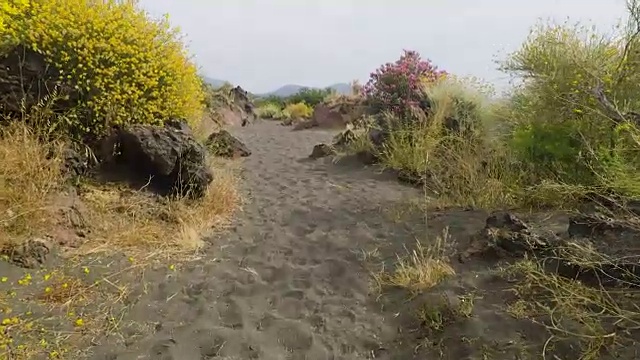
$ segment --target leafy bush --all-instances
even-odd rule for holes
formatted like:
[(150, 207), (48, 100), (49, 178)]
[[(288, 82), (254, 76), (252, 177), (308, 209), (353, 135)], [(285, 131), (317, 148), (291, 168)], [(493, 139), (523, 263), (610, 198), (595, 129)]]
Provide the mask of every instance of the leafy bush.
[[(433, 108), (426, 121), (400, 122), (393, 114), (389, 120), (399, 124), (392, 128), (379, 156), (384, 166), (397, 170), (423, 183), (429, 193), (437, 194), (441, 200), (458, 205), (489, 206), (512, 203), (513, 199), (509, 190), (516, 185), (517, 178), (507, 171), (506, 154), (498, 139), (488, 136), (494, 127), (495, 114), (489, 102), (488, 89), (480, 82), (469, 79), (458, 79), (454, 77), (447, 77), (425, 86), (423, 91), (429, 98)], [(452, 119), (456, 120), (460, 127), (452, 130)]]
[(329, 88), (325, 89), (319, 89), (303, 88), (297, 93), (286, 98), (285, 100), (286, 104), (304, 103), (311, 107), (315, 107), (317, 105), (321, 103), (329, 96), (333, 93), (333, 90)]
[(439, 70), (428, 60), (422, 60), (420, 54), (414, 51), (409, 51), (405, 50), (402, 56), (394, 63), (388, 63), (382, 66), (370, 75), (370, 79), (365, 85), (363, 90), (370, 104), (375, 111), (391, 111), (395, 114), (401, 116), (407, 115), (410, 107), (419, 105), (420, 101), (425, 99), (422, 90), (422, 85), (436, 80), (446, 73)]
[(329, 88), (325, 89), (303, 88), (296, 93), (287, 97), (282, 97), (274, 95), (270, 95), (259, 99), (255, 102), (259, 106), (269, 103), (277, 104), (282, 108), (291, 104), (304, 103), (311, 107), (314, 107), (321, 103), (335, 92)]
[(287, 105), (283, 111), (286, 117), (291, 118), (307, 118), (311, 116), (313, 112), (312, 108), (306, 104), (302, 102), (296, 103)]
[(278, 104), (270, 103), (265, 103), (257, 108), (256, 111), (258, 117), (266, 119), (272, 119), (277, 120), (283, 118), (283, 110)]
[(520, 162), (529, 164), (532, 184), (548, 178), (559, 183), (616, 189), (631, 195), (640, 195), (640, 188), (629, 184), (637, 184), (640, 165), (638, 157), (638, 128), (620, 115), (639, 108), (640, 92), (637, 87), (640, 53), (634, 50), (624, 54), (622, 48), (635, 49), (640, 45), (638, 39), (621, 37), (626, 44), (607, 36), (600, 35), (590, 28), (565, 25), (557, 26), (538, 26), (520, 49), (511, 55), (503, 65), (503, 69), (524, 79), (523, 84), (512, 97), (509, 116), (514, 122), (510, 146)]
[(76, 117), (69, 125), (73, 131), (83, 134), (98, 134), (111, 125), (130, 123), (157, 123), (167, 118), (182, 117), (192, 121), (198, 120), (202, 112), (203, 92), (195, 65), (191, 63), (175, 29), (171, 29), (166, 18), (161, 20), (152, 20), (132, 2), (72, 0), (55, 0), (41, 1), (9, 0), (0, 5), (0, 38), (2, 42), (0, 49), (8, 51), (17, 45), (23, 45), (45, 56), (47, 60), (61, 72), (60, 81), (72, 86), (81, 95)]
[(255, 103), (258, 107), (262, 106), (266, 104), (276, 104), (278, 107), (283, 108), (286, 106), (284, 98), (274, 95), (268, 95), (270, 96), (262, 97), (256, 99)]

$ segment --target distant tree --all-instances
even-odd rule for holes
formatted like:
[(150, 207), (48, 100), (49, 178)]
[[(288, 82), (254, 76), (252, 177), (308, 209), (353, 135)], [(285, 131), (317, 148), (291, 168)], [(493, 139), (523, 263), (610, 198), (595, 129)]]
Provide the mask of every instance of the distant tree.
[(272, 104), (277, 105), (282, 110), (285, 106), (285, 99), (282, 97), (275, 95), (270, 95), (266, 96), (263, 96), (258, 98), (253, 102), (258, 106), (262, 106), (268, 104)]
[(326, 97), (332, 94), (333, 90), (331, 88), (321, 89), (303, 88), (295, 94), (286, 98), (285, 101), (286, 104), (304, 103), (310, 106), (310, 107), (314, 107), (325, 100)]

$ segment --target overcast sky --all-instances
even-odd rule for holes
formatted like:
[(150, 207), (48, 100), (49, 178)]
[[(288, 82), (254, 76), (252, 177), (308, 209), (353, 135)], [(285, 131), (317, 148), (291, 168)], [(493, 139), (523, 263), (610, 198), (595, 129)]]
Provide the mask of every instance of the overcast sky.
[(542, 19), (582, 21), (595, 24), (608, 32), (625, 14), (623, 0), (365, 0), (143, 0), (140, 4), (156, 17), (168, 12), (172, 24), (181, 27), (203, 73), (211, 77), (226, 80), (257, 93), (271, 91), (285, 84), (325, 87), (338, 82), (348, 82), (354, 79), (366, 81), (369, 73), (383, 63), (396, 60), (404, 49), (416, 50), (443, 69), (457, 74), (478, 76), (499, 85), (506, 83), (505, 75), (496, 70), (494, 60), (515, 49), (525, 38), (530, 28)]

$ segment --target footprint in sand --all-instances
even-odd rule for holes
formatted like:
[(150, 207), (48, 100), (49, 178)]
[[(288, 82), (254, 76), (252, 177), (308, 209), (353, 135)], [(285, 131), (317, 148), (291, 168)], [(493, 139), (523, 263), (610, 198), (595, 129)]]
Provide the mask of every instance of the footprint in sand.
[(155, 360), (248, 359), (281, 360), (288, 359), (368, 359), (384, 342), (394, 340), (398, 333), (390, 315), (382, 313), (369, 296), (369, 276), (355, 252), (360, 249), (377, 247), (390, 233), (400, 242), (411, 242), (415, 235), (388, 219), (380, 210), (408, 196), (416, 196), (418, 191), (395, 182), (381, 180), (368, 170), (344, 167), (321, 161), (295, 161), (307, 156), (314, 144), (331, 140), (334, 133), (327, 131), (294, 131), (273, 123), (261, 121), (251, 126), (230, 130), (252, 148), (253, 154), (244, 160), (243, 189), (249, 196), (231, 231), (218, 238), (199, 264), (183, 271), (171, 287), (182, 285), (182, 300), (177, 296), (166, 302), (169, 291), (162, 286), (155, 286), (134, 305), (135, 318), (122, 320), (145, 323), (144, 313), (160, 314), (161, 331), (150, 327), (148, 332), (122, 349), (109, 348), (112, 358), (96, 352), (94, 359), (151, 359)]

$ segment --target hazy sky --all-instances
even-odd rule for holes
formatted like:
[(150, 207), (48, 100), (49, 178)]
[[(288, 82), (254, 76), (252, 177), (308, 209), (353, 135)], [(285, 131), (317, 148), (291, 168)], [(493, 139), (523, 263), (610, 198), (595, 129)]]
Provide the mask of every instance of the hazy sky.
[(624, 0), (368, 0), (142, 0), (140, 4), (153, 15), (169, 14), (172, 24), (180, 26), (187, 37), (189, 46), (204, 74), (240, 85), (252, 92), (267, 92), (285, 84), (296, 84), (322, 87), (355, 79), (366, 81), (369, 73), (383, 63), (396, 60), (404, 49), (416, 50), (443, 69), (458, 74), (479, 76), (492, 83), (505, 84), (505, 75), (496, 70), (494, 60), (515, 49), (525, 38), (530, 28), (542, 19), (566, 20), (591, 22), (607, 32), (625, 15)]

